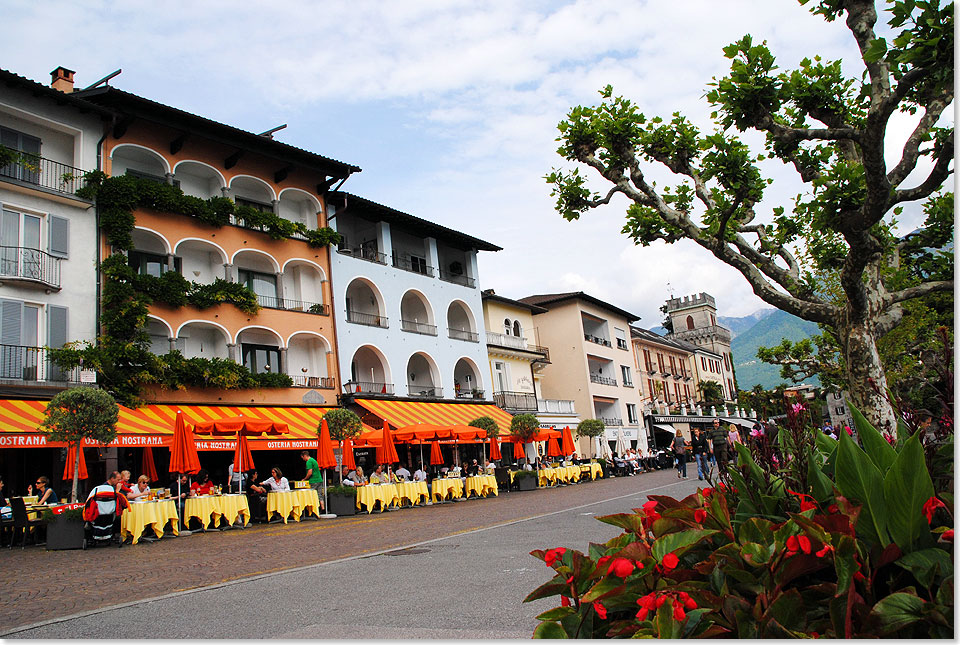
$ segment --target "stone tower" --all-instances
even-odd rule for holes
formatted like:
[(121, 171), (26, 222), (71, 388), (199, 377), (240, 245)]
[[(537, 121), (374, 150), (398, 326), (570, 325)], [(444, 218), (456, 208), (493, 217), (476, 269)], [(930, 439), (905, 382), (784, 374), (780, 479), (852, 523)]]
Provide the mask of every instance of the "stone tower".
[(736, 396), (733, 371), (733, 359), (731, 351), (731, 332), (717, 323), (717, 310), (715, 298), (709, 294), (703, 292), (682, 298), (670, 298), (666, 303), (667, 313), (672, 324), (673, 331), (667, 337), (692, 343), (701, 349), (719, 356), (721, 360), (725, 398), (729, 401), (734, 401)]

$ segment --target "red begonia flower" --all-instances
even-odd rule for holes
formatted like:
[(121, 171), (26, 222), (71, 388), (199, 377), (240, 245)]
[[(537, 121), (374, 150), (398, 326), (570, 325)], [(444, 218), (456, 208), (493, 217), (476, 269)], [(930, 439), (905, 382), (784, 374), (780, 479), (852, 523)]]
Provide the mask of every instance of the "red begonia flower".
[(800, 548), (805, 554), (809, 554), (811, 551), (811, 543), (809, 538), (805, 535), (798, 536), (798, 541)]
[(624, 578), (630, 575), (635, 569), (633, 562), (626, 558), (616, 558), (609, 566), (607, 573), (619, 577)]
[(955, 530), (952, 529), (945, 531), (942, 535), (943, 540), (946, 541), (953, 542), (954, 540), (954, 531)]
[(702, 489), (702, 494), (705, 498), (709, 498), (713, 493), (713, 489), (711, 488), (706, 488)]
[(684, 621), (686, 617), (686, 614), (683, 608), (679, 603), (674, 608), (673, 615), (676, 620), (680, 622)]
[(866, 578), (863, 574), (863, 573), (858, 570), (854, 574), (854, 579), (860, 581), (866, 580)]
[(701, 523), (705, 520), (707, 516), (707, 512), (702, 509), (696, 509), (694, 515), (694, 519), (696, 523)]
[(646, 620), (649, 610), (645, 608), (642, 608), (637, 612), (636, 617), (639, 621), (643, 621)]
[(791, 552), (795, 552), (799, 550), (799, 542), (797, 536), (792, 535), (787, 538), (786, 543), (787, 550)]
[(555, 562), (562, 557), (562, 556), (566, 551), (566, 549), (562, 547), (560, 547), (553, 549), (549, 550), (545, 553), (544, 558), (545, 564), (552, 567)]
[(719, 482), (718, 485), (718, 486), (720, 489), (725, 491), (727, 487), (726, 486), (723, 482)]
[(572, 574), (571, 576), (567, 578), (566, 582), (568, 583), (566, 584), (570, 584), (574, 581), (574, 577)]
[(570, 605), (570, 600), (565, 596), (561, 596), (561, 606), (565, 607), (569, 607)]
[(667, 598), (665, 595), (661, 595), (663, 596), (659, 596), (656, 600), (656, 607), (659, 608), (664, 604)]
[(692, 610), (697, 608), (697, 603), (691, 598), (687, 598), (683, 604), (684, 608), (688, 610)]
[(669, 553), (664, 556), (662, 563), (665, 570), (669, 571), (675, 568), (679, 564), (679, 560), (677, 556), (673, 553)]
[(816, 504), (809, 501), (803, 500), (800, 504), (800, 508), (801, 512), (816, 508)]
[(597, 564), (597, 568), (599, 569), (603, 569), (612, 558), (612, 556), (603, 556), (598, 560)]
[(657, 506), (658, 502), (654, 500), (650, 500), (642, 505), (642, 508), (649, 514), (653, 512)]
[(823, 548), (821, 550), (817, 551), (815, 555), (820, 558), (824, 557), (826, 554), (834, 551), (834, 547), (828, 544), (824, 544)]
[(839, 509), (837, 505), (836, 504), (832, 504), (827, 509), (828, 513), (833, 514), (838, 513)]
[(928, 524), (932, 522), (934, 513), (937, 508), (946, 507), (944, 503), (935, 497), (931, 497), (923, 504), (923, 512), (928, 520)]
[(600, 619), (607, 620), (607, 611), (605, 607), (598, 601), (593, 603), (596, 612)]
[(642, 597), (637, 600), (637, 604), (646, 609), (651, 610), (655, 608), (656, 604), (656, 596), (655, 592), (652, 592)]

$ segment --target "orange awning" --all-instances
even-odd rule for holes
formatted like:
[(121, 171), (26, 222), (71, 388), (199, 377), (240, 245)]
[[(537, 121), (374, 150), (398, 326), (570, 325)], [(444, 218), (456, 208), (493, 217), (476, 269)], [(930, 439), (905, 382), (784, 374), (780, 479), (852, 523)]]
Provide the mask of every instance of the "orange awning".
[(355, 399), (354, 402), (383, 420), (389, 421), (391, 425), (401, 428), (417, 423), (432, 424), (441, 426), (460, 425), (467, 425), (476, 418), (483, 416), (491, 416), (499, 424), (501, 435), (509, 432), (512, 416), (493, 404), (451, 403), (366, 399)]

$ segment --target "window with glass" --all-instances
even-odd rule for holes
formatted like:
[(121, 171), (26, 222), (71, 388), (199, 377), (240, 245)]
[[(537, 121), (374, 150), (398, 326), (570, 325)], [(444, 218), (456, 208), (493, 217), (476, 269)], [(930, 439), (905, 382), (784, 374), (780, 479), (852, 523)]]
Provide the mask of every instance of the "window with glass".
[(411, 267), (411, 271), (414, 272), (426, 275), (427, 273), (427, 264), (425, 258), (411, 255), (410, 258)]
[(270, 372), (275, 373), (279, 373), (280, 369), (280, 352), (279, 347), (263, 345), (243, 343), (242, 348), (243, 363), (245, 367), (253, 373), (260, 374)]
[(632, 379), (632, 375), (631, 370), (629, 366), (621, 365), (622, 382), (624, 386), (633, 386)]
[(21, 153), (22, 159), (10, 163), (0, 168), (0, 175), (33, 184), (39, 183), (39, 161), (41, 149), (41, 139), (12, 129), (0, 126), (0, 144), (7, 148)]
[(40, 278), (40, 260), (41, 216), (4, 209), (0, 223), (0, 274), (5, 275), (32, 278)]
[[(167, 271), (167, 256), (154, 253), (133, 250), (128, 253), (128, 265), (141, 275), (150, 275), (156, 277)], [(181, 258), (175, 256), (174, 261), (174, 270), (180, 273), (181, 267)]]
[(240, 283), (245, 285), (257, 295), (259, 303), (263, 306), (270, 307), (277, 307), (277, 279), (275, 275), (240, 269), (238, 272), (238, 279)]
[(636, 405), (631, 403), (626, 404), (628, 420), (629, 424), (638, 424), (638, 418)]

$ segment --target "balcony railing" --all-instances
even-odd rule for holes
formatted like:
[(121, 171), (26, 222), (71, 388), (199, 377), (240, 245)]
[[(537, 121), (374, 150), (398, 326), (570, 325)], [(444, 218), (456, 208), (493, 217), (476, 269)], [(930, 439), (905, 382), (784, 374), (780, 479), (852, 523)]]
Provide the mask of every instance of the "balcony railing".
[(483, 400), (485, 394), (484, 390), (478, 389), (463, 389), (455, 391), (455, 398), (460, 399), (470, 399)]
[(439, 274), (440, 279), (449, 282), (472, 288), (475, 288), (476, 283), (474, 279), (462, 274), (451, 273), (451, 272), (440, 269)]
[(448, 334), (449, 338), (471, 342), (479, 342), (479, 333), (450, 328), (448, 328)]
[(387, 265), (387, 258), (386, 254), (377, 252), (376, 248), (370, 246), (356, 247), (351, 247), (347, 242), (345, 238), (338, 248), (338, 253), (349, 256), (383, 265)]
[(443, 394), (442, 388), (430, 386), (422, 386), (408, 385), (408, 395), (412, 397), (442, 398)]
[(60, 289), (61, 272), (60, 268), (61, 259), (46, 252), (34, 249), (12, 246), (0, 246), (0, 280), (14, 280), (35, 283), (46, 288)]
[(575, 402), (572, 400), (537, 399), (537, 408), (538, 412), (557, 414), (576, 414), (575, 409)]
[(493, 397), (494, 404), (501, 408), (506, 410), (525, 411), (535, 411), (539, 408), (535, 393), (518, 392), (502, 391), (500, 392), (494, 392)]
[(384, 328), (388, 328), (388, 318), (377, 314), (372, 314), (348, 310), (346, 312), (346, 318), (348, 322), (364, 325)]
[(424, 263), (415, 261), (410, 258), (405, 258), (397, 256), (393, 256), (393, 266), (396, 268), (430, 277), (434, 277), (434, 267), (427, 265)]
[(610, 427), (617, 427), (623, 425), (622, 419), (618, 418), (610, 418), (601, 416), (600, 418), (603, 422), (605, 426)]
[(293, 382), (293, 387), (302, 388), (325, 389), (335, 389), (336, 385), (336, 379), (332, 377), (323, 377), (304, 375), (290, 375)]
[(289, 311), (295, 311), (317, 315), (321, 315), (328, 316), (330, 312), (328, 305), (324, 304), (290, 299), (267, 295), (257, 294), (257, 299), (258, 303), (261, 307)]
[(400, 324), (402, 332), (403, 331), (425, 335), (438, 336), (437, 326), (408, 320), (401, 319)]
[(0, 379), (30, 382), (63, 383), (80, 383), (80, 369), (64, 370), (50, 360), (49, 352), (46, 348), (29, 346), (7, 345), (0, 345)]
[(590, 381), (594, 383), (608, 385), (616, 386), (617, 384), (616, 379), (609, 378), (594, 374), (590, 374)]
[(343, 384), (343, 389), (346, 394), (368, 393), (394, 395), (394, 387), (393, 383), (357, 381), (350, 381)]
[(76, 191), (85, 185), (83, 178), (86, 171), (58, 162), (38, 156), (23, 154), (22, 159), (0, 167), (0, 177), (10, 179), (67, 195), (76, 196)]
[(609, 347), (613, 347), (610, 341), (606, 339), (588, 334), (584, 334), (585, 340), (604, 346)]
[(524, 350), (528, 349), (527, 339), (522, 337), (508, 335), (487, 331), (486, 336), (487, 344), (514, 349)]

